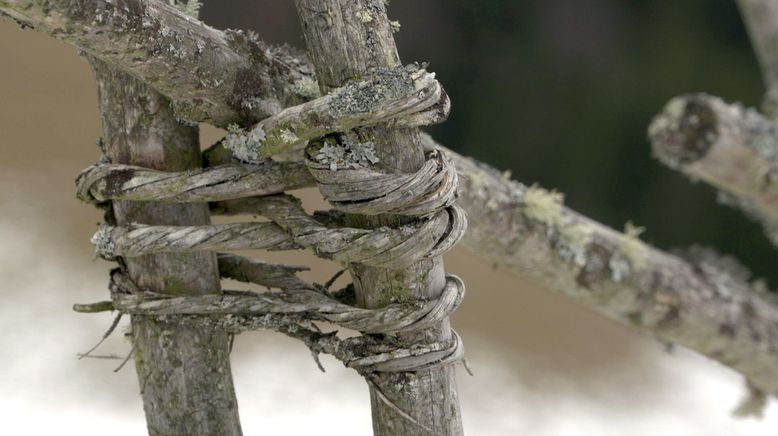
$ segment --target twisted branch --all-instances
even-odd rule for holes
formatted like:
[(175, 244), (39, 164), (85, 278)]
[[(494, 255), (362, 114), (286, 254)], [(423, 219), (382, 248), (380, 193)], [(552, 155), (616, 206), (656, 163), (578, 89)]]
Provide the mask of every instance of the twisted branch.
[[(301, 340), (315, 353), (329, 353), (362, 374), (377, 372), (419, 371), (433, 366), (450, 364), (462, 359), (464, 351), (460, 338), (454, 333), (454, 340), (449, 343), (437, 342), (406, 348), (391, 340), (365, 336), (342, 339), (331, 333), (321, 333), (310, 321), (326, 321), (345, 328), (371, 334), (393, 334), (426, 329), (450, 315), (462, 302), (465, 292), (464, 283), (456, 276), (447, 276), (446, 286), (440, 296), (433, 300), (391, 305), (378, 309), (364, 309), (345, 304), (306, 283), (301, 288), (258, 294), (250, 292), (226, 291), (221, 295), (211, 295), (179, 297), (140, 291), (121, 269), (115, 269), (111, 275), (111, 308), (120, 312), (163, 319), (173, 317), (181, 323), (204, 328), (214, 328), (233, 333), (259, 329), (272, 329)], [(100, 302), (102, 307), (109, 302)]]
[(416, 64), (400, 68), (371, 70), (366, 80), (352, 81), (343, 87), (332, 90), (324, 96), (299, 105), (287, 108), (278, 113), (259, 122), (246, 131), (233, 129), (225, 139), (224, 144), (239, 159), (246, 162), (259, 162), (274, 155), (302, 150), (308, 140), (320, 137), (331, 132), (345, 132), (357, 127), (386, 123), (399, 127), (412, 127), (440, 122), (448, 116), (450, 105), (447, 95), (433, 73), (427, 72)]
[(182, 172), (164, 172), (136, 166), (113, 164), (100, 164), (89, 167), (77, 177), (77, 196), (82, 200), (88, 202), (101, 202), (112, 200), (149, 201), (182, 203), (195, 202), (213, 202), (228, 199), (274, 194), (311, 185), (311, 177), (305, 166), (299, 163), (281, 163), (268, 161), (260, 165), (236, 164), (226, 164), (208, 168), (190, 170)]

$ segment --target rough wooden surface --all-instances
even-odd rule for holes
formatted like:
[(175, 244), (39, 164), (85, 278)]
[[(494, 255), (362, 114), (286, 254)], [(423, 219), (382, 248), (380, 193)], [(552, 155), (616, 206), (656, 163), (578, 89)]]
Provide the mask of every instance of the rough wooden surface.
[[(778, 305), (773, 295), (761, 293), (749, 283), (749, 274), (734, 261), (697, 248), (683, 257), (668, 254), (639, 241), (636, 230), (628, 226), (626, 234), (612, 230), (565, 207), (560, 194), (508, 180), (498, 171), (471, 159), (451, 153), (460, 175), (460, 202), (469, 212), (470, 226), (461, 243), (499, 266), (533, 277), (538, 283), (560, 292), (610, 318), (632, 325), (665, 341), (692, 349), (741, 373), (756, 387), (771, 394), (778, 394)], [(435, 143), (427, 136), (429, 147)]]
[[(514, 231), (521, 228), (531, 228), (533, 222), (519, 200), (527, 187), (503, 177), (496, 170), (471, 159), (459, 156), (444, 147), (447, 155), (452, 157), (461, 176), (459, 204), (468, 212), (470, 224), (464, 245), (481, 257), (494, 261), (515, 272), (534, 276), (539, 283), (586, 304), (598, 313), (626, 322), (636, 319), (638, 313), (652, 311), (652, 299), (639, 297), (655, 288), (641, 280), (605, 281), (592, 292), (580, 286), (576, 280), (582, 270), (580, 265), (571, 261), (569, 252), (556, 250), (555, 233), (547, 234), (537, 227), (528, 243), (522, 243)], [(767, 392), (775, 392), (778, 378), (778, 359), (771, 355), (772, 351), (745, 338), (728, 336), (728, 328), (721, 329), (716, 314), (733, 312), (739, 301), (753, 300), (744, 306), (759, 308), (758, 316), (748, 317), (749, 328), (763, 331), (760, 341), (768, 340), (773, 316), (778, 306), (771, 298), (749, 293), (747, 282), (723, 271), (715, 286), (707, 281), (696, 263), (650, 248), (658, 260), (645, 266), (640, 277), (660, 277), (671, 291), (685, 293), (684, 301), (703, 301), (705, 305), (678, 310), (685, 315), (675, 318), (669, 330), (665, 324), (642, 323), (641, 328), (666, 342), (675, 342), (708, 356), (748, 377)], [(88, 48), (90, 52), (118, 65), (185, 107), (203, 92), (192, 72), (202, 70), (212, 72), (214, 80), (235, 83), (234, 74), (241, 69), (229, 65), (247, 66), (255, 59), (245, 51), (240, 51), (220, 42), (227, 38), (226, 33), (212, 29), (174, 9), (163, 6), (154, 0), (142, 2), (151, 20), (160, 20), (154, 11), (191, 30), (215, 53), (176, 63), (175, 52), (192, 44), (185, 38), (163, 40), (173, 49), (143, 54), (150, 56), (150, 64), (164, 67), (165, 74), (157, 74), (144, 62), (132, 62), (134, 48), (121, 43), (127, 35), (122, 36), (119, 22), (107, 21), (96, 23), (102, 31), (90, 33), (83, 30), (92, 26), (93, 14), (82, 17), (58, 15), (58, 19), (67, 19), (73, 31), (63, 32), (41, 7), (24, 8), (45, 2), (0, 0), (0, 11), (69, 43)], [(275, 84), (292, 84), (293, 91), (286, 106), (303, 102), (319, 96), (312, 74), (313, 69), (305, 59), (295, 55), (291, 68), (274, 67)], [(243, 117), (243, 112), (234, 109), (228, 98), (232, 94), (229, 86), (209, 90), (213, 97), (202, 100), (203, 110), (190, 112), (190, 119), (209, 120), (222, 127)], [(614, 244), (624, 239), (624, 234), (607, 228), (562, 206), (560, 215), (573, 217), (589, 224)], [(267, 102), (279, 101), (274, 86), (258, 86), (253, 91)], [(763, 367), (756, 370), (745, 365), (753, 351)], [(736, 299), (718, 298), (714, 289), (730, 290)], [(748, 3), (771, 5), (772, 0), (742, 0), (741, 5)], [(226, 59), (218, 69), (209, 64), (211, 57)], [(714, 350), (710, 344), (732, 349), (732, 355)], [(248, 111), (250, 123), (262, 118)], [(112, 3), (104, 0), (91, 3), (111, 7)], [(544, 217), (542, 212), (530, 212), (533, 217)], [(734, 325), (746, 325), (745, 317)], [(622, 301), (628, 302), (624, 309), (619, 309)], [(744, 340), (748, 346), (733, 345)], [(652, 266), (660, 269), (649, 273)], [(229, 60), (236, 55), (242, 59)], [(747, 20), (750, 29), (752, 20)]]
[[(226, 332), (206, 331), (140, 316), (132, 316), (132, 334), (135, 360), (149, 433), (154, 436), (187, 435), (240, 435), (241, 431), (229, 360), (229, 341)], [(181, 171), (200, 165), (197, 129), (179, 124), (165, 98), (130, 76), (99, 60), (91, 59), (97, 82), (106, 156), (113, 162), (164, 170)], [(125, 261), (128, 274), (140, 288), (175, 295), (220, 293), (216, 256), (212, 253), (202, 252), (184, 254), (147, 256)], [(207, 204), (174, 205), (154, 203), (115, 202), (112, 209), (118, 224), (135, 223), (185, 225), (207, 224), (209, 220)]]
[(363, 80), (348, 82), (345, 86), (331, 90), (324, 96), (296, 106), (289, 107), (276, 114), (261, 121), (246, 131), (231, 129), (224, 142), (235, 156), (246, 162), (258, 162), (280, 153), (303, 149), (308, 140), (315, 139), (331, 132), (344, 132), (356, 127), (389, 122), (398, 127), (411, 127), (444, 121), (448, 114), (449, 105), (447, 96), (433, 74), (416, 65), (405, 67), (371, 70)]
[(178, 297), (159, 295), (152, 296), (141, 294), (113, 293), (114, 309), (138, 315), (160, 316), (211, 315), (231, 315), (248, 317), (269, 315), (295, 315), (302, 321), (326, 321), (345, 328), (365, 333), (389, 333), (427, 328), (435, 324), (452, 312), (461, 302), (464, 296), (464, 287), (456, 285), (462, 282), (450, 281), (439, 299), (413, 304), (395, 304), (376, 309), (366, 309), (344, 304), (321, 290), (308, 286), (283, 292), (267, 292), (259, 294), (251, 292), (241, 292), (233, 291), (227, 294)]
[(192, 253), (210, 250), (290, 249), (298, 247), (284, 230), (273, 223), (255, 223), (234, 223), (196, 226), (131, 224), (122, 226), (103, 225), (92, 239), (98, 254), (107, 259), (118, 257), (135, 258), (156, 253)]
[[(295, 0), (309, 54), (315, 67), (319, 84), (324, 93), (341, 86), (352, 77), (363, 77), (370, 69), (383, 68), (393, 69), (401, 65), (392, 34), (392, 28), (382, 0)], [(370, 377), (374, 435), (461, 435), (462, 426), (453, 365), (445, 365), (414, 372), (400, 373), (377, 373)], [(371, 309), (391, 303), (438, 297), (445, 284), (444, 266), (441, 257), (422, 260), (401, 270), (371, 267), (359, 264), (352, 264), (351, 274), (357, 293), (357, 302)], [(415, 172), (423, 166), (425, 158), (417, 129), (398, 129), (380, 126), (358, 129), (356, 141), (373, 143), (379, 159), (378, 166), (388, 172)], [(448, 320), (444, 320), (430, 329), (400, 335), (398, 340), (409, 345), (450, 341), (452, 337)], [(373, 227), (389, 224), (397, 224), (402, 220), (392, 217), (380, 217), (371, 219), (351, 218), (354, 222)]]
[(269, 161), (260, 165), (238, 164), (227, 164), (204, 169), (200, 168), (179, 172), (165, 172), (136, 166), (115, 164), (100, 164), (89, 167), (77, 179), (78, 197), (84, 201), (93, 202), (102, 202), (108, 200), (149, 201), (183, 203), (196, 202), (212, 202), (229, 199), (274, 194), (309, 186), (314, 182), (304, 164), (290, 162), (273, 162)]
[(283, 250), (311, 247), (318, 256), (347, 264), (358, 262), (366, 265), (397, 269), (404, 268), (420, 260), (438, 257), (452, 248), (465, 232), (462, 219), (444, 210), (428, 218), (397, 228), (366, 229), (345, 227), (341, 215), (308, 216), (296, 198), (286, 195), (258, 197), (241, 201), (217, 203), (214, 210), (231, 214), (249, 213), (269, 218), (274, 222), (255, 222), (184, 226), (170, 226), (133, 224), (120, 226), (104, 225), (91, 238), (98, 254), (107, 260), (119, 257), (135, 258), (155, 253), (187, 253), (208, 250), (239, 250), (258, 249)]
[(762, 222), (769, 237), (778, 245), (778, 126), (753, 109), (749, 109), (737, 104), (728, 104), (716, 97), (699, 94), (673, 98), (654, 120), (649, 129), (649, 136), (652, 142), (654, 154), (664, 163), (670, 167), (681, 171), (693, 180), (701, 180), (719, 189), (725, 202), (733, 203)]
[(149, 85), (169, 97), (173, 102), (177, 117), (190, 121), (208, 121), (224, 126), (232, 122), (247, 124), (249, 120), (261, 119), (286, 107), (310, 99), (311, 71), (306, 63), (302, 63), (285, 48), (269, 47), (242, 32), (220, 32), (202, 23), (166, 2), (150, 0), (91, 0), (69, 1), (27, 0), (0, 0), (0, 11), (21, 23), (78, 46), (83, 50), (143, 79)]
[(247, 283), (251, 283), (270, 288), (289, 289), (307, 289), (311, 286), (295, 274), (310, 269), (304, 266), (268, 263), (257, 259), (244, 257), (232, 254), (218, 253), (218, 260), (220, 277)]

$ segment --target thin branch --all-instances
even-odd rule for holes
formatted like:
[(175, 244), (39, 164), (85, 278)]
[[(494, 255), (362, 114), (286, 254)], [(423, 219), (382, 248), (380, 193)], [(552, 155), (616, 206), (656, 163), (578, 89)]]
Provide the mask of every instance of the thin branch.
[(83, 201), (98, 202), (113, 200), (172, 202), (210, 202), (238, 198), (273, 194), (309, 186), (314, 182), (310, 174), (304, 164), (291, 162), (266, 162), (260, 165), (231, 163), (203, 169), (196, 169), (180, 172), (164, 172), (136, 166), (115, 164), (93, 165), (82, 172), (77, 179), (78, 195)]
[(133, 355), (136, 349), (136, 345), (134, 343), (133, 345), (129, 352), (119, 366), (118, 366), (112, 371), (115, 373), (119, 372), (126, 364), (130, 359)]
[(221, 320), (225, 328), (234, 323), (228, 330), (239, 331), (240, 323), (245, 322), (239, 317), (258, 318), (269, 316), (286, 316), (296, 319), (310, 321), (324, 321), (349, 329), (366, 333), (391, 333), (413, 331), (428, 328), (448, 316), (461, 304), (465, 292), (463, 282), (454, 276), (448, 276), (442, 295), (438, 299), (410, 304), (392, 304), (379, 309), (365, 309), (341, 303), (330, 296), (310, 289), (299, 289), (282, 292), (255, 293), (234, 291), (219, 295), (176, 297), (147, 293), (129, 294), (114, 292), (113, 297), (117, 310), (135, 315), (158, 316), (183, 316), (192, 315), (201, 316), (218, 315), (227, 319)]
[(35, 0), (0, 0), (0, 11), (20, 23), (77, 46), (86, 52), (133, 74), (172, 100), (178, 117), (188, 121), (208, 121), (221, 126), (234, 122), (243, 123), (247, 118), (259, 119), (316, 96), (318, 92), (312, 79), (312, 69), (289, 49), (270, 47), (243, 32), (215, 30), (166, 2), (154, 0), (121, 2), (107, 0), (61, 1)]
[[(94, 346), (84, 353), (79, 355), (79, 360), (85, 357), (90, 357), (91, 353), (99, 347), (112, 333), (118, 325), (123, 315), (120, 311), (115, 317), (108, 329), (104, 334), (100, 340)], [(113, 302), (109, 302), (111, 305), (111, 310), (113, 310)], [(87, 312), (90, 313), (95, 313), (93, 312)], [(100, 303), (105, 303), (104, 301)]]
[(723, 200), (736, 205), (763, 223), (769, 237), (778, 245), (778, 126), (753, 109), (747, 109), (738, 104), (730, 105), (718, 98), (703, 94), (675, 97), (654, 120), (649, 129), (649, 136), (652, 142), (654, 154), (669, 167), (680, 170), (694, 180), (701, 180), (719, 189), (724, 195)]
[(312, 289), (312, 285), (297, 277), (296, 273), (309, 270), (309, 267), (281, 264), (272, 264), (255, 259), (232, 254), (218, 253), (218, 260), (220, 277), (248, 283), (256, 284), (270, 288), (289, 289)]
[[(773, 296), (756, 292), (743, 274), (712, 254), (686, 259), (657, 250), (637, 239), (634, 228), (627, 227), (627, 233), (620, 233), (564, 207), (561, 195), (508, 180), (498, 171), (476, 161), (448, 152), (460, 173), (460, 204), (468, 211), (469, 229), (462, 241), (463, 245), (496, 265), (535, 278), (541, 285), (557, 290), (609, 318), (634, 325), (664, 341), (678, 344), (707, 356), (743, 374), (759, 389), (773, 394), (778, 393), (778, 305)], [(431, 138), (427, 137), (429, 146), (435, 146)]]
[(111, 301), (100, 301), (100, 302), (85, 304), (74, 304), (72, 309), (76, 312), (83, 313), (97, 313), (111, 311), (115, 310)]
[(104, 360), (120, 360), (124, 359), (124, 358), (115, 354), (101, 355), (96, 355), (90, 354), (90, 355), (79, 353), (78, 356), (79, 360), (83, 358), (97, 359)]

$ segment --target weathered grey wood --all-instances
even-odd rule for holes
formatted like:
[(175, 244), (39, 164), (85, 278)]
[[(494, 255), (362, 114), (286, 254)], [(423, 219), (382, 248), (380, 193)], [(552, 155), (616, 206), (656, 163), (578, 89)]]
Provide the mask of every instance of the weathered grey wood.
[(233, 292), (222, 295), (210, 295), (179, 297), (153, 296), (133, 294), (113, 293), (114, 309), (139, 315), (152, 315), (156, 317), (167, 315), (212, 315), (259, 316), (268, 314), (295, 315), (301, 320), (330, 322), (344, 328), (366, 333), (386, 333), (422, 329), (438, 323), (460, 304), (464, 296), (464, 289), (450, 283), (444, 290), (439, 299), (415, 304), (394, 304), (378, 309), (365, 309), (343, 304), (320, 290), (314, 290), (311, 285), (286, 292), (267, 292), (259, 294), (250, 292)]
[(763, 223), (767, 234), (778, 245), (778, 126), (753, 109), (748, 109), (738, 104), (728, 104), (716, 97), (701, 94), (673, 98), (654, 120), (649, 129), (649, 136), (652, 142), (654, 154), (665, 164), (686, 174), (693, 180), (701, 180), (719, 189), (725, 201), (733, 203)]
[[(655, 249), (649, 249), (658, 260), (646, 264), (637, 278), (616, 283), (607, 279), (592, 291), (577, 284), (576, 279), (583, 268), (555, 250), (555, 234), (546, 235), (540, 226), (531, 232), (531, 240), (522, 242), (515, 230), (532, 228), (533, 221), (523, 213), (520, 198), (526, 187), (501, 176), (494, 169), (441, 147), (453, 160), (461, 176), (459, 204), (468, 212), (470, 227), (462, 243), (476, 254), (518, 273), (532, 275), (543, 285), (584, 303), (600, 314), (626, 322), (651, 309), (652, 298), (640, 298), (646, 291), (649, 295), (665, 286), (673, 292), (684, 292), (684, 301), (703, 301), (704, 305), (689, 305), (690, 314), (675, 318), (672, 328), (645, 322), (640, 328), (666, 342), (675, 342), (708, 356), (750, 378), (765, 391), (776, 392), (774, 381), (778, 379), (778, 359), (746, 338), (745, 342), (754, 348), (731, 346), (740, 341), (741, 333), (734, 337), (726, 336), (727, 328), (721, 329), (716, 314), (729, 313), (748, 295), (748, 283), (725, 274), (712, 285), (705, 280), (695, 264)], [(209, 57), (201, 57), (182, 63), (175, 62), (175, 52), (190, 43), (184, 38), (181, 42), (169, 38), (165, 40), (171, 49), (149, 54), (151, 63), (169, 68), (168, 74), (156, 74), (143, 62), (130, 62), (134, 47), (122, 44), (113, 21), (98, 23), (103, 31), (90, 33), (83, 30), (90, 26), (93, 15), (61, 17), (70, 21), (73, 32), (59, 32), (47, 17), (47, 11), (39, 7), (23, 7), (45, 2), (0, 0), (0, 11), (76, 46), (88, 46), (91, 53), (113, 62), (185, 107), (202, 91), (192, 74), (203, 69), (212, 73), (214, 80), (235, 81), (228, 77), (239, 69), (229, 65), (247, 65), (254, 59), (244, 51), (239, 51), (219, 42), (228, 37), (224, 33), (210, 28), (174, 9), (161, 6), (154, 0), (143, 2), (151, 19), (156, 21), (153, 10), (165, 9), (160, 13), (188, 28), (206, 43), (214, 58), (232, 59), (235, 54), (243, 59), (226, 61), (218, 68), (208, 67)], [(287, 105), (299, 103), (319, 96), (309, 62), (296, 56), (288, 68), (274, 68), (274, 83), (293, 84), (294, 94)], [(228, 102), (231, 90), (227, 86), (208, 91), (213, 97), (202, 101), (203, 110), (189, 112), (191, 119), (210, 120), (223, 127), (241, 118)], [(752, 306), (760, 309), (757, 316), (748, 317), (749, 328), (766, 332), (772, 327), (772, 315), (778, 306), (771, 298), (752, 294)], [(611, 230), (562, 206), (561, 216), (572, 216), (591, 224), (596, 234), (601, 233), (616, 244), (625, 234)], [(256, 95), (272, 103), (274, 87), (257, 86)], [(757, 370), (744, 364), (755, 351), (760, 366)], [(734, 300), (716, 297), (715, 289), (733, 292)], [(731, 355), (715, 350), (711, 343), (721, 349), (732, 348)], [(650, 285), (649, 277), (660, 277), (656, 286)], [(257, 115), (247, 119), (254, 123), (262, 118)], [(733, 324), (741, 326), (747, 321), (744, 317)], [(229, 162), (229, 156), (219, 155), (221, 162)], [(619, 310), (622, 301), (631, 302)], [(759, 339), (764, 341), (770, 336), (766, 333)]]
[[(437, 323), (454, 311), (465, 295), (464, 283), (457, 276), (447, 276), (445, 288), (437, 300), (418, 303), (395, 304), (378, 309), (362, 309), (343, 303), (353, 301), (353, 293), (345, 290), (330, 295), (319, 286), (305, 284), (300, 288), (281, 293), (269, 293), (257, 294), (245, 291), (228, 291), (221, 295), (188, 296), (184, 298), (140, 291), (124, 273), (117, 269), (112, 271), (110, 285), (112, 301), (75, 306), (91, 314), (107, 305), (121, 312), (165, 319), (204, 330), (216, 330), (234, 333), (260, 329), (272, 329), (302, 341), (310, 348), (319, 367), (324, 370), (317, 358), (318, 353), (329, 353), (363, 375), (379, 372), (403, 372), (456, 362), (462, 359), (464, 351), (460, 337), (454, 333), (454, 342), (419, 344), (407, 348), (397, 341), (388, 341), (375, 334), (418, 330)], [(320, 320), (373, 334), (339, 338), (336, 332), (322, 333), (311, 320)]]
[(289, 107), (276, 114), (261, 121), (247, 130), (232, 130), (224, 140), (225, 146), (233, 151), (235, 156), (246, 162), (260, 162), (274, 155), (303, 149), (308, 140), (317, 138), (331, 132), (344, 132), (356, 127), (391, 121), (393, 125), (400, 127), (411, 127), (443, 121), (448, 115), (448, 97), (435, 79), (435, 75), (416, 65), (406, 67), (370, 70), (363, 80), (348, 82), (345, 86), (331, 90), (326, 95), (300, 105)]
[(260, 165), (240, 164), (227, 164), (204, 169), (200, 168), (181, 172), (165, 172), (136, 166), (116, 164), (98, 164), (86, 169), (77, 179), (78, 197), (85, 201), (96, 202), (111, 200), (146, 201), (185, 203), (192, 202), (208, 202), (263, 195), (275, 194), (308, 186), (313, 182), (308, 170), (303, 164), (291, 162), (275, 162), (269, 161)]
[(273, 222), (234, 223), (194, 226), (155, 226), (136, 224), (120, 226), (103, 225), (92, 238), (98, 254), (107, 259), (122, 257), (133, 258), (154, 253), (183, 253), (210, 250), (236, 250), (259, 249), (282, 250), (311, 247), (318, 256), (347, 264), (357, 262), (367, 265), (396, 269), (403, 268), (425, 258), (434, 258), (448, 251), (462, 236), (464, 229), (461, 218), (444, 210), (429, 218), (398, 228), (365, 229), (344, 227), (343, 222), (332, 216), (320, 217), (329, 221), (330, 226), (308, 215), (294, 197), (279, 195), (217, 204), (215, 210), (236, 214), (245, 212), (270, 218)]
[[(153, 435), (240, 435), (241, 431), (229, 360), (229, 339), (224, 331), (205, 331), (160, 320), (153, 321), (143, 316), (132, 316), (132, 334), (135, 360), (149, 433)], [(149, 167), (159, 170), (181, 171), (200, 165), (197, 129), (179, 124), (165, 98), (132, 77), (93, 57), (91, 61), (96, 76), (106, 155), (112, 162)], [(203, 252), (193, 254), (153, 255), (126, 261), (128, 274), (140, 288), (175, 295), (220, 294), (219, 277), (215, 254)], [(113, 209), (116, 221), (120, 224), (135, 222), (151, 224), (186, 225), (208, 224), (209, 220), (207, 204), (171, 205), (152, 203), (114, 202)]]
[(0, 0), (0, 11), (22, 23), (78, 46), (83, 50), (143, 79), (147, 84), (166, 95), (172, 100), (177, 117), (191, 121), (208, 121), (224, 126), (232, 122), (243, 123), (247, 120), (259, 119), (311, 98), (311, 70), (286, 48), (271, 48), (242, 32), (215, 30), (166, 2), (153, 0), (91, 0), (69, 1), (27, 0)]
[[(558, 291), (612, 319), (631, 324), (665, 341), (692, 349), (741, 373), (756, 387), (771, 394), (778, 394), (778, 307), (775, 296), (757, 290), (748, 280), (748, 276), (729, 259), (698, 250), (686, 259), (657, 250), (639, 240), (635, 229), (628, 226), (626, 234), (612, 230), (565, 207), (560, 194), (533, 187), (529, 188), (505, 177), (498, 171), (474, 160), (449, 152), (459, 171), (461, 188), (459, 202), (468, 209), (469, 228), (461, 244), (499, 266), (531, 276), (542, 285)], [(427, 146), (434, 147), (436, 143), (426, 136)]]
[(295, 273), (309, 270), (309, 267), (293, 265), (268, 263), (257, 259), (244, 257), (232, 254), (218, 253), (219, 272), (222, 278), (232, 279), (237, 281), (256, 284), (270, 288), (289, 289), (308, 289), (311, 285), (298, 277)]
[(122, 226), (103, 225), (92, 239), (98, 254), (107, 259), (118, 257), (134, 258), (155, 253), (190, 253), (202, 251), (265, 249), (293, 249), (298, 247), (284, 230), (273, 223), (228, 223), (226, 224), (181, 226), (149, 225), (133, 224)]
[[(320, 87), (324, 93), (341, 86), (351, 77), (362, 77), (372, 68), (396, 68), (401, 65), (392, 34), (392, 27), (386, 15), (385, 5), (382, 0), (296, 0), (297, 9), (301, 20), (309, 54), (315, 67)], [(455, 369), (453, 365), (443, 365), (419, 371), (404, 373), (376, 373), (370, 378), (374, 434), (379, 435), (419, 435), (423, 434), (462, 435), (461, 417), (455, 381)], [(446, 282), (442, 259), (438, 257), (420, 261), (401, 270), (379, 268), (356, 264), (351, 266), (351, 273), (357, 293), (358, 302), (368, 308), (380, 307), (391, 303), (438, 297)], [(397, 172), (414, 172), (421, 168), (425, 160), (417, 129), (394, 129), (389, 126), (359, 129), (359, 141), (374, 143), (380, 166), (385, 170)], [(450, 341), (452, 337), (448, 319), (424, 331), (398, 335), (400, 342), (408, 345)], [(380, 218), (374, 219), (353, 220), (371, 227), (400, 223), (396, 217)]]

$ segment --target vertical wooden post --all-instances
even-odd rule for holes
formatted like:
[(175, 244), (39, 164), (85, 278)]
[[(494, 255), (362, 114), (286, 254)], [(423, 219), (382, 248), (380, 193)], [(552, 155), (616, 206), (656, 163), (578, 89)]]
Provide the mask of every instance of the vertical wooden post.
[[(295, 0), (310, 55), (315, 67), (322, 92), (343, 85), (347, 80), (365, 76), (370, 68), (394, 68), (401, 65), (383, 0)], [(453, 366), (440, 366), (415, 372), (379, 373), (370, 376), (374, 431), (376, 435), (462, 435), (462, 425)], [(355, 264), (350, 269), (359, 302), (369, 308), (381, 307), (391, 302), (410, 301), (421, 298), (437, 298), (445, 286), (445, 274), (442, 259), (438, 257), (418, 262), (403, 270), (391, 270)], [(360, 137), (373, 142), (380, 160), (379, 165), (388, 171), (415, 172), (423, 165), (424, 157), (418, 129), (396, 129), (380, 127), (358, 129)], [(451, 339), (449, 323), (447, 319), (432, 329), (399, 335), (403, 344), (410, 345)], [(393, 216), (362, 217), (351, 216), (351, 224), (369, 227), (401, 224), (404, 218)], [(396, 408), (413, 418), (405, 418)]]
[[(241, 431), (229, 360), (229, 338), (225, 332), (200, 330), (142, 316), (132, 316), (132, 331), (136, 366), (150, 435), (221, 435), (238, 436)], [(201, 162), (197, 127), (182, 126), (176, 119), (167, 99), (129, 75), (95, 58), (89, 58), (96, 76), (106, 155), (114, 163), (129, 164), (162, 170), (179, 171), (200, 166)], [(197, 295), (221, 292), (215, 253), (200, 253), (167, 255), (150, 255), (125, 261), (130, 278), (142, 289), (177, 295)], [(117, 201), (112, 205), (117, 224), (137, 223), (165, 225), (202, 225), (210, 222), (207, 204), (169, 204)]]

